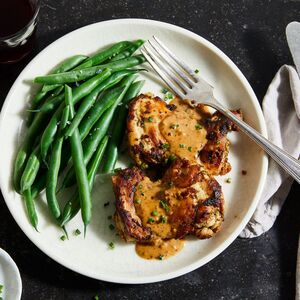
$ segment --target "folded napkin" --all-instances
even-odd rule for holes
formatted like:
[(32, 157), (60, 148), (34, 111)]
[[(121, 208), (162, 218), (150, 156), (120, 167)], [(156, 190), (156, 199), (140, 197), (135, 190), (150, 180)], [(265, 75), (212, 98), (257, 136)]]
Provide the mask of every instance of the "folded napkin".
[[(262, 106), (267, 128), (268, 136), (269, 140), (285, 150), (297, 159), (299, 157), (300, 141), (300, 80), (298, 74), (294, 68), (285, 64), (279, 70), (271, 83), (263, 100)], [(290, 190), (293, 180), (290, 176), (285, 173), (272, 159), (269, 159), (269, 164), (267, 177), (264, 189), (258, 205), (250, 221), (239, 236), (245, 238), (250, 238), (258, 236), (270, 229), (273, 225)], [(300, 299), (300, 243), (299, 243), (296, 273), (296, 299)]]
[[(267, 128), (268, 135), (268, 139), (289, 153), (296, 158), (299, 158), (300, 140), (300, 80), (297, 71), (292, 66), (284, 65), (279, 70), (271, 83), (263, 100), (262, 106)], [(273, 225), (290, 190), (293, 180), (275, 161), (269, 158), (269, 164), (267, 177), (263, 192), (257, 208), (250, 221), (239, 236), (245, 238), (250, 238), (258, 236), (270, 229)]]

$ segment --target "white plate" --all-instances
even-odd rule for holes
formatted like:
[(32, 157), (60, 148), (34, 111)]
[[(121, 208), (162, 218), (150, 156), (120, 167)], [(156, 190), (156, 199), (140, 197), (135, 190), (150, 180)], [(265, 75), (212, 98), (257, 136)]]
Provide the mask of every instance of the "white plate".
[(0, 247), (0, 285), (3, 285), (3, 290), (0, 296), (1, 297), (6, 300), (17, 300), (21, 299), (22, 288), (22, 284), (20, 274), (18, 269), (15, 263), (8, 253), (2, 249)]
[[(224, 189), (226, 204), (225, 220), (222, 231), (210, 240), (189, 240), (183, 250), (177, 255), (165, 261), (149, 261), (139, 258), (135, 252), (133, 244), (124, 244), (108, 227), (111, 221), (107, 219), (107, 215), (112, 215), (114, 210), (114, 197), (109, 182), (102, 184), (97, 180), (93, 195), (93, 218), (88, 230), (86, 239), (81, 235), (77, 237), (71, 235), (70, 241), (60, 241), (61, 232), (49, 218), (45, 201), (37, 201), (40, 233), (35, 232), (28, 222), (21, 197), (12, 190), (11, 180), (13, 163), (18, 145), (18, 134), (27, 103), (36, 87), (27, 83), (36, 76), (48, 73), (54, 66), (66, 58), (75, 54), (91, 54), (103, 47), (121, 40), (149, 39), (154, 33), (191, 66), (200, 70), (202, 76), (216, 88), (214, 95), (230, 108), (241, 108), (248, 123), (264, 134), (266, 134), (264, 119), (258, 102), (253, 91), (244, 76), (229, 58), (211, 43), (191, 32), (173, 25), (150, 20), (132, 19), (124, 19), (97, 23), (81, 28), (66, 35), (51, 44), (33, 59), (18, 77), (8, 94), (1, 113), (0, 126), (0, 139), (1, 143), (0, 154), (0, 183), (3, 196), (12, 215), (20, 227), (33, 243), (51, 258), (68, 268), (90, 277), (107, 281), (123, 283), (147, 283), (169, 279), (189, 272), (203, 265), (218, 255), (235, 239), (251, 217), (261, 194), (267, 171), (267, 160), (263, 152), (241, 133), (230, 133), (231, 146), (230, 159), (233, 171), (224, 178), (218, 178)], [(149, 73), (143, 92), (151, 91), (155, 94), (160, 94), (162, 83), (155, 75)], [(79, 215), (68, 227), (69, 232), (82, 227)], [(112, 240), (116, 245), (115, 250), (110, 250), (108, 244)], [(232, 178), (232, 184), (224, 183), (227, 176)], [(111, 201), (110, 207), (104, 208), (103, 203)], [(247, 176), (241, 176), (241, 170), (247, 170)]]

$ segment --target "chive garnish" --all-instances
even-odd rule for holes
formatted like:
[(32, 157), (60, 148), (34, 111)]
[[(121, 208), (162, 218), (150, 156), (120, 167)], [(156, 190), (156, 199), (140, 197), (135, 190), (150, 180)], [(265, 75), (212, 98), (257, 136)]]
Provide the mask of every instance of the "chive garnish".
[(170, 162), (175, 161), (177, 159), (176, 155), (172, 154), (171, 154), (168, 159)]
[(158, 211), (154, 210), (153, 212), (152, 210), (152, 216), (158, 216)]
[(164, 149), (169, 149), (170, 147), (171, 146), (167, 143), (165, 143), (161, 145), (161, 148)]
[(112, 249), (116, 248), (115, 247), (115, 244), (112, 242), (109, 243), (109, 248)]
[(167, 216), (161, 215), (160, 219), (162, 224), (163, 222), (164, 224), (167, 223)]
[(76, 229), (74, 233), (76, 237), (77, 236), (81, 234), (81, 231), (78, 229)]
[(169, 127), (172, 129), (175, 129), (179, 127), (179, 124), (173, 124)]
[(166, 210), (166, 212), (170, 212), (170, 208), (166, 202), (162, 200), (160, 200), (160, 206)]
[(60, 238), (60, 240), (65, 241), (66, 240), (66, 236), (64, 235), (63, 234)]

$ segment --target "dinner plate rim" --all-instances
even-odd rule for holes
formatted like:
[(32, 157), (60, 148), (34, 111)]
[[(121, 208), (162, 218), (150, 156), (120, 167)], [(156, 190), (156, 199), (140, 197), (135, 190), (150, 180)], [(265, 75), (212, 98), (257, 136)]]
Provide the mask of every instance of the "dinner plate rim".
[[(249, 221), (254, 212), (260, 198), (266, 178), (268, 166), (268, 160), (266, 155), (264, 154), (262, 161), (260, 178), (255, 195), (247, 212), (237, 227), (228, 237), (224, 242), (217, 247), (199, 263), (199, 260), (183, 268), (164, 274), (144, 277), (140, 276), (130, 278), (118, 277), (118, 275), (108, 276), (96, 276), (88, 272), (88, 270), (82, 271), (54, 255), (51, 255), (44, 251), (42, 246), (35, 242), (31, 237), (31, 233), (20, 225), (18, 220), (15, 218), (10, 206), (9, 201), (6, 201), (2, 186), (2, 177), (0, 177), (0, 187), (3, 197), (10, 212), (21, 229), (30, 240), (45, 254), (60, 264), (78, 273), (94, 279), (117, 283), (127, 284), (150, 283), (168, 280), (188, 273), (204, 265), (213, 259), (225, 250), (237, 237)], [(173, 24), (149, 19), (129, 18), (116, 19), (97, 22), (81, 27), (66, 34), (52, 42), (40, 52), (30, 61), (19, 75), (12, 86), (6, 97), (1, 110), (0, 119), (0, 133), (7, 106), (10, 95), (19, 84), (22, 76), (40, 56), (51, 48), (57, 43), (62, 40), (81, 31), (97, 26), (120, 23), (125, 26), (131, 23), (138, 24), (160, 25), (166, 29), (171, 29), (194, 39), (208, 48), (217, 55), (231, 68), (242, 83), (253, 101), (252, 101), (258, 120), (259, 131), (267, 138), (267, 134), (266, 125), (262, 111), (254, 92), (246, 78), (229, 57), (213, 44), (204, 38), (193, 32)]]

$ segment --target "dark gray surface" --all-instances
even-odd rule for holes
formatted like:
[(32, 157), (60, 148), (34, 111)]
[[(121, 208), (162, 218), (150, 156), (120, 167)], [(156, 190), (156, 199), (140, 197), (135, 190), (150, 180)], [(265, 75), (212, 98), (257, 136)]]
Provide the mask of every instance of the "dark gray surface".
[[(1, 196), (0, 201), (0, 246), (9, 252), (19, 267), (23, 282), (23, 299), (91, 299), (97, 294), (103, 299), (295, 299), (295, 271), (299, 226), (299, 218), (300, 204), (299, 200), (300, 188), (295, 184), (275, 225), (269, 232), (258, 238), (249, 240), (238, 239), (218, 257), (203, 267), (191, 273), (169, 281), (145, 285), (120, 285), (96, 281), (74, 273), (55, 263), (35, 247), (21, 231), (11, 216)], [(251, 0), (181, 1), (164, 0), (158, 1), (145, 0), (141, 1), (73, 0), (43, 0), (42, 4), (39, 27), (37, 33), (37, 47), (31, 55), (18, 65), (7, 67), (0, 67), (0, 100), (2, 104), (10, 87), (20, 72), (32, 57), (54, 40), (75, 29), (88, 24), (114, 18), (146, 18), (159, 20), (175, 24), (191, 30), (212, 42), (227, 54), (238, 66), (250, 82), (259, 99), (261, 99), (275, 73), (282, 64), (292, 63), (285, 38), (285, 27), (290, 21), (299, 20), (300, 2), (296, 0), (292, 1)]]

